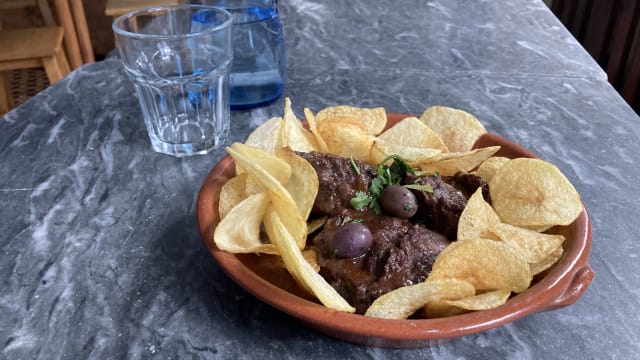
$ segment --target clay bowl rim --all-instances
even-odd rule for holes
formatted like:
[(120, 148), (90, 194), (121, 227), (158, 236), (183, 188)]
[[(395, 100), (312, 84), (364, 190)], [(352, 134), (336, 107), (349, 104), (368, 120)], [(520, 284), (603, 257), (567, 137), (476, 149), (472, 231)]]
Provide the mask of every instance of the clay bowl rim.
[[(218, 249), (213, 239), (213, 232), (218, 221), (218, 197), (221, 185), (234, 173), (233, 161), (227, 154), (213, 167), (202, 184), (197, 201), (197, 215), (201, 237), (207, 248), (224, 272), (244, 289), (262, 301), (304, 322), (309, 326), (332, 337), (356, 343), (385, 347), (417, 347), (426, 346), (441, 340), (454, 338), (486, 330), (507, 324), (532, 313), (554, 309), (572, 304), (581, 296), (594, 278), (594, 274), (588, 263), (588, 259), (591, 243), (591, 223), (586, 207), (572, 226), (574, 237), (566, 240), (567, 246), (561, 259), (527, 290), (510, 298), (507, 303), (495, 309), (473, 312), (446, 318), (397, 320), (373, 318), (337, 311), (295, 295), (269, 282), (251, 270), (233, 254)], [(528, 150), (495, 134), (489, 133), (479, 139), (475, 146), (502, 145), (505, 156), (538, 157)], [(413, 115), (402, 114), (388, 114), (390, 127), (402, 118)]]

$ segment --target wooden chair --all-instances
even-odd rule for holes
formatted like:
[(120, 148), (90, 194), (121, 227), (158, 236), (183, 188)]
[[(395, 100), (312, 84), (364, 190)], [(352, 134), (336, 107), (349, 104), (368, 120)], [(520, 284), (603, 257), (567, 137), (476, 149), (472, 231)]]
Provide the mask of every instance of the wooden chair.
[(44, 21), (45, 26), (61, 26), (64, 30), (64, 48), (72, 70), (86, 63), (90, 63), (95, 61), (86, 18), (83, 5), (82, 0), (0, 0), (0, 10), (27, 8), (33, 7), (38, 9)]
[(51, 84), (55, 83), (70, 72), (70, 68), (62, 46), (64, 31), (61, 27), (40, 27), (15, 30), (6, 30), (0, 31), (0, 114), (9, 111), (14, 105), (10, 93), (7, 71), (29, 68), (43, 67)]
[(82, 0), (52, 0), (53, 9), (56, 16), (58, 25), (64, 28), (64, 41), (65, 49), (71, 68), (75, 69), (86, 63), (93, 63), (95, 60)]
[(609, 81), (635, 110), (640, 113), (640, 0), (552, 0), (551, 9), (576, 38), (603, 68), (607, 73)]
[(144, 8), (151, 7), (166, 5), (173, 5), (177, 4), (182, 0), (107, 0), (107, 2), (105, 10), (105, 14), (114, 18), (124, 14), (128, 12), (133, 11)]
[(55, 26), (56, 24), (51, 8), (47, 0), (0, 0), (0, 10), (7, 10), (33, 7), (34, 8), (38, 8), (45, 26)]

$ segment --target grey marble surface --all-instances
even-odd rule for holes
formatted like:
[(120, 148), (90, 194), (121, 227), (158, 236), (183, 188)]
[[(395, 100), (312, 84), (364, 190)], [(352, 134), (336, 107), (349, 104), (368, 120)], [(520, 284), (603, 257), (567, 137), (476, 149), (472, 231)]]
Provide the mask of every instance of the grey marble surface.
[[(630, 359), (640, 354), (640, 253), (638, 217), (640, 213), (637, 156), (640, 151), (640, 119), (606, 82), (604, 74), (539, 1), (473, 1), (341, 2), (294, 1), (281, 1), (290, 58), (286, 93), (300, 117), (304, 106), (315, 110), (338, 102), (361, 106), (384, 106), (389, 112), (418, 113), (435, 104), (457, 107), (476, 114), (488, 129), (527, 147), (560, 167), (580, 192), (593, 220), (593, 241), (590, 262), (597, 277), (576, 304), (558, 310), (530, 315), (505, 326), (422, 349), (383, 349), (351, 344), (327, 337), (250, 296), (223, 273), (201, 243), (194, 211), (198, 190), (209, 169), (225, 154), (221, 149), (206, 156), (178, 159), (152, 152), (131, 85), (116, 58), (84, 66), (0, 120), (0, 197), (3, 205), (0, 235), (0, 359), (160, 358), (261, 359), (269, 358), (314, 359), (341, 358), (372, 359), (405, 358), (467, 359)], [(271, 106), (232, 114), (231, 138), (240, 140), (266, 119), (283, 111), (281, 99)]]

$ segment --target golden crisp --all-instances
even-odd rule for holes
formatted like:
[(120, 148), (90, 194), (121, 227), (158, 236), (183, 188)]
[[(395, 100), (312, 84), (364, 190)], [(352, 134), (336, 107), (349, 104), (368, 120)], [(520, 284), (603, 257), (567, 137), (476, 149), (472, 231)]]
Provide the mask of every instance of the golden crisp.
[(387, 122), (387, 118), (385, 109), (381, 107), (373, 108), (362, 108), (344, 105), (325, 108), (316, 114), (316, 119), (319, 125), (320, 124), (328, 119), (344, 116), (357, 119), (364, 127), (369, 135), (378, 135), (385, 129)]
[(285, 100), (285, 106), (283, 118), (283, 124), (281, 130), (281, 147), (288, 147), (296, 151), (309, 152), (318, 150), (318, 146), (314, 136), (310, 131), (304, 128), (301, 122), (292, 111), (290, 98), (286, 97)]
[(537, 263), (530, 263), (530, 267), (532, 275), (536, 275), (546, 270), (556, 263), (562, 256), (564, 252), (563, 246), (559, 247), (551, 254), (548, 257)]
[(490, 193), (493, 207), (503, 222), (516, 226), (542, 228), (555, 225), (569, 225), (579, 216), (583, 208), (580, 196), (573, 186), (554, 164), (538, 159), (526, 158), (513, 159), (502, 166), (490, 182)]
[(325, 141), (320, 134), (318, 130), (317, 123), (315, 116), (311, 110), (307, 108), (304, 108), (304, 113), (310, 130), (316, 141), (318, 147), (318, 151), (326, 153), (330, 151), (329, 150)]
[(495, 174), (504, 164), (510, 160), (509, 158), (497, 156), (490, 157), (480, 164), (475, 172), (475, 174), (481, 177), (488, 183), (490, 182)]
[(430, 280), (414, 285), (398, 288), (387, 293), (376, 299), (367, 310), (365, 316), (390, 319), (406, 319), (418, 310), (422, 308), (429, 302), (448, 299), (455, 299), (467, 297), (475, 293), (475, 289), (469, 282), (456, 279), (442, 279), (438, 280)]
[[(304, 248), (306, 244), (306, 237), (307, 227), (306, 218), (303, 217), (294, 199), (287, 189), (270, 172), (274, 170), (264, 167), (275, 162), (258, 163), (253, 156), (256, 152), (245, 152), (241, 144), (235, 143), (226, 149), (235, 162), (248, 172), (250, 176), (258, 182), (265, 188), (271, 198), (272, 206), (282, 218), (287, 228), (296, 241), (300, 248)], [(261, 158), (266, 156), (265, 153), (258, 156)]]
[[(240, 143), (233, 143), (231, 146), (236, 152), (241, 154), (252, 162), (257, 163), (281, 184), (284, 185), (288, 182), (292, 172), (290, 164), (271, 153), (261, 149)], [(237, 175), (247, 171), (244, 163), (236, 161)]]
[(355, 118), (346, 116), (334, 116), (318, 123), (318, 130), (320, 134), (325, 141), (330, 153), (336, 154), (348, 158), (353, 157), (354, 159), (366, 162), (369, 160), (369, 153), (375, 137), (369, 134), (364, 124), (359, 120)]
[(501, 223), (495, 224), (492, 228), (492, 232), (498, 236), (500, 240), (510, 245), (518, 250), (526, 259), (528, 263), (539, 263), (548, 258), (555, 253), (558, 248), (561, 248), (565, 239), (563, 235), (549, 234), (541, 233), (507, 224)]
[(301, 215), (304, 219), (308, 218), (314, 203), (319, 187), (319, 181), (315, 170), (312, 165), (289, 148), (276, 149), (276, 156), (290, 164), (292, 170), (290, 178), (285, 187), (295, 202)]
[(283, 119), (280, 117), (273, 117), (252, 131), (243, 144), (261, 149), (269, 153), (273, 154), (276, 148), (280, 147), (279, 140), (280, 128), (283, 123)]
[(471, 150), (474, 144), (479, 137), (487, 132), (483, 125), (475, 116), (464, 111), (443, 106), (433, 106), (428, 109), (420, 116), (420, 120), (437, 133), (438, 133), (451, 152), (463, 152)]
[(460, 241), (468, 239), (474, 239), (481, 238), (498, 240), (498, 237), (490, 230), (495, 226), (500, 223), (500, 219), (491, 206), (484, 199), (482, 193), (482, 188), (478, 188), (473, 195), (469, 198), (465, 207), (459, 218), (457, 234), (457, 240)]
[(440, 149), (412, 147), (390, 142), (377, 138), (374, 141), (370, 151), (369, 162), (376, 164), (381, 162), (389, 156), (392, 155), (397, 155), (404, 159), (409, 164), (413, 166), (428, 161), (441, 153)]
[(242, 201), (236, 206), (230, 210), (226, 216), (219, 223), (214, 232), (214, 238), (216, 245), (219, 249), (235, 253), (262, 253), (277, 254), (276, 248), (271, 244), (266, 244), (261, 241), (260, 232), (260, 226), (270, 201), (268, 193), (259, 193), (248, 197)]
[(443, 153), (430, 159), (423, 163), (419, 164), (420, 169), (425, 172), (430, 174), (439, 173), (444, 176), (451, 176), (458, 172), (469, 172), (474, 169), (500, 149), (500, 146), (490, 146), (492, 147), (481, 148), (463, 152), (455, 152)]
[(247, 197), (245, 191), (246, 181), (248, 174), (244, 173), (236, 176), (230, 179), (222, 186), (219, 197), (219, 204), (218, 208), (220, 219), (224, 218), (229, 211)]
[(525, 258), (510, 246), (502, 242), (488, 239), (469, 239), (469, 240), (453, 242), (437, 257), (430, 274), (427, 280), (458, 279), (470, 282), (477, 291), (507, 289), (517, 293), (521, 292), (528, 288), (532, 279), (529, 266)]
[(437, 149), (444, 153), (450, 151), (438, 134), (432, 130), (416, 117), (407, 117), (382, 133), (377, 138), (385, 141), (385, 142), (416, 148)]
[(507, 289), (500, 289), (456, 300), (443, 300), (436, 302), (427, 304), (425, 308), (426, 315), (430, 318), (435, 317), (451, 316), (451, 314), (457, 314), (469, 311), (487, 310), (495, 308), (506, 303), (511, 293), (511, 291)]

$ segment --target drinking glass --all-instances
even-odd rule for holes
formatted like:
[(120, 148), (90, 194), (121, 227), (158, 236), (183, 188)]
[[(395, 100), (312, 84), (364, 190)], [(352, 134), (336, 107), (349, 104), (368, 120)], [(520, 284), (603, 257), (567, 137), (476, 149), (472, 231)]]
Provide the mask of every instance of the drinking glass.
[(176, 6), (164, 6), (139, 10), (123, 15), (115, 20), (112, 27), (126, 72), (134, 84), (151, 144), (154, 151), (179, 157), (207, 153), (226, 142), (230, 126), (229, 73), (233, 56), (231, 41), (232, 15), (225, 10), (207, 6), (185, 4)]
[(277, 0), (193, 0), (189, 2), (214, 6), (228, 10), (233, 15), (233, 29), (232, 33), (234, 52), (234, 58), (230, 74), (230, 99), (231, 109), (235, 110), (246, 109), (268, 104), (279, 98), (284, 89), (286, 70), (286, 53), (284, 37), (277, 6)]

